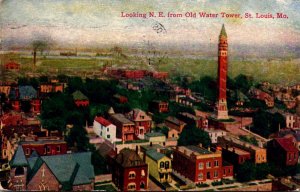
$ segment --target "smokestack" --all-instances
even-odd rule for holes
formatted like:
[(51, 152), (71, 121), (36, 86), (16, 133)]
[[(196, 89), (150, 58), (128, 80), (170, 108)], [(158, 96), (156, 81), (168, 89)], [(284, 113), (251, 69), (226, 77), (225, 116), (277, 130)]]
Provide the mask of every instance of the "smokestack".
[(33, 61), (35, 67), (36, 65), (36, 50), (34, 50), (33, 55)]

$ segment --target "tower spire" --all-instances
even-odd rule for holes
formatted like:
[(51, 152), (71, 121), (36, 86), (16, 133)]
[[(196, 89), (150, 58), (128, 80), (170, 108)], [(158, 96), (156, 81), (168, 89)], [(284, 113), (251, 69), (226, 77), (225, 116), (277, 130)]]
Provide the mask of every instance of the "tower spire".
[(224, 24), (223, 23), (222, 28), (220, 34), (221, 35), (218, 37), (223, 37), (221, 36), (227, 37), (227, 35)]

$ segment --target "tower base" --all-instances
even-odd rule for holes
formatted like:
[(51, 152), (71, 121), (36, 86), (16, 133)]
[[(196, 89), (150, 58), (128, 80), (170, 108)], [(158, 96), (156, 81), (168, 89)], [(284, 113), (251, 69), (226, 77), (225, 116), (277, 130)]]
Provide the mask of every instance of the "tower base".
[(225, 102), (222, 98), (222, 100), (219, 100), (218, 104), (217, 102), (217, 119), (229, 119), (227, 107), (227, 103), (225, 99)]

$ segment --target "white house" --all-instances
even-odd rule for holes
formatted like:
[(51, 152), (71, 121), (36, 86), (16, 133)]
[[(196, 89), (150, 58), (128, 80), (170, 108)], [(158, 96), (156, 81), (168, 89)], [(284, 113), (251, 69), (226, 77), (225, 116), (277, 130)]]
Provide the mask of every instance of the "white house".
[(102, 117), (96, 117), (94, 120), (93, 127), (94, 131), (96, 134), (97, 135), (112, 142), (114, 142), (116, 139), (116, 126), (114, 125), (110, 122)]
[(207, 132), (208, 132), (210, 138), (212, 143), (215, 144), (213, 143), (217, 143), (218, 136), (219, 137), (226, 136), (226, 131), (218, 129), (209, 128), (204, 130)]

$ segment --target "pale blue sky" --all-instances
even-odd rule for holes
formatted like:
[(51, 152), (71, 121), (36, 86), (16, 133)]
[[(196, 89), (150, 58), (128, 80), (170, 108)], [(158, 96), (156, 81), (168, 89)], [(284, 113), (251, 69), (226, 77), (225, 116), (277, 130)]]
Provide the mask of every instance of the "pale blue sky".
[[(259, 44), (300, 45), (300, 0), (294, 0), (188, 0), (184, 1), (170, 0), (159, 1), (159, 0), (144, 1), (114, 0), (116, 1), (102, 0), (10, 0), (0, 0), (0, 17), (1, 37), (3, 42), (21, 40), (30, 41), (37, 38), (47, 38), (62, 44), (83, 44), (87, 45), (98, 44), (114, 44), (130, 42), (132, 44), (144, 42), (149, 40), (154, 42), (167, 43), (178, 43), (187, 44), (191, 42), (196, 43), (216, 43), (222, 25), (224, 22), (231, 44), (242, 44), (255, 45)], [(204, 11), (214, 13), (226, 12), (231, 13), (241, 13), (242, 15), (246, 12), (253, 13), (274, 13), (281, 12), (288, 15), (289, 19), (227, 19), (219, 18), (215, 19), (187, 18), (149, 18), (145, 19), (141, 18), (124, 18), (120, 17), (122, 11), (130, 13), (134, 12), (147, 13), (151, 11), (162, 11), (166, 14), (168, 12), (184, 13), (189, 11), (196, 12)], [(162, 23), (168, 32), (163, 34), (158, 34), (153, 31), (152, 26), (156, 22)]]

